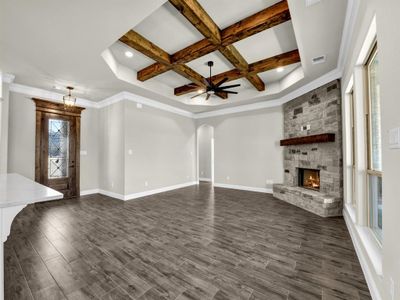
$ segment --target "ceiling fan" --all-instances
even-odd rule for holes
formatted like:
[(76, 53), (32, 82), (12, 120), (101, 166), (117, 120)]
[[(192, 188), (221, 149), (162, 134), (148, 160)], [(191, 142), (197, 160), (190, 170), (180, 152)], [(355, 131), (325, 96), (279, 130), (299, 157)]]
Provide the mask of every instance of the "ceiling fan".
[(198, 97), (205, 94), (207, 95), (205, 100), (207, 100), (212, 96), (210, 95), (215, 95), (221, 98), (224, 98), (221, 96), (217, 94), (221, 93), (233, 94), (237, 94), (239, 93), (235, 91), (225, 90), (228, 89), (238, 87), (240, 86), (240, 84), (236, 84), (225, 86), (220, 86), (225, 83), (228, 79), (227, 77), (223, 78), (222, 80), (215, 84), (211, 81), (211, 70), (214, 64), (213, 61), (208, 61), (207, 64), (208, 65), (210, 69), (209, 74), (210, 74), (208, 79), (204, 79), (204, 82), (206, 86), (206, 90), (202, 89), (199, 90), (197, 95), (191, 97), (191, 99)]

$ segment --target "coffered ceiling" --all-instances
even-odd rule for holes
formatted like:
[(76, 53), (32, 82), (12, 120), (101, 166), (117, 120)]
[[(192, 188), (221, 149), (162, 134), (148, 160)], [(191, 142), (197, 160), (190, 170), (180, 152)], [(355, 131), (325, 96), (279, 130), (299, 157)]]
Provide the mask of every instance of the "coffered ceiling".
[[(154, 64), (154, 59), (120, 41), (121, 37), (131, 30), (172, 56), (183, 49), (205, 39), (205, 33), (198, 29), (188, 16), (176, 9), (179, 1), (149, 0), (118, 0), (113, 6), (107, 0), (70, 1), (66, 4), (57, 1), (45, 0), (38, 5), (22, 0), (1, 0), (1, 28), (0, 45), (1, 57), (0, 66), (3, 71), (16, 75), (15, 82), (54, 91), (55, 86), (76, 85), (78, 96), (94, 101), (102, 100), (122, 91), (127, 91), (193, 112), (198, 112), (276, 99), (335, 69), (337, 65), (347, 4), (346, 0), (323, 0), (307, 8), (304, 1), (288, 0), (291, 19), (261, 31), (231, 44), (247, 64), (251, 64), (298, 49), (301, 61), (287, 64), (280, 73), (275, 68), (254, 74), (265, 86), (265, 90), (247, 78), (245, 73), (240, 79), (232, 78), (229, 84), (241, 83), (237, 95), (229, 95), (227, 101), (214, 96), (208, 101), (201, 97), (190, 99), (196, 91), (176, 96), (176, 88), (194, 82), (191, 76), (208, 77), (208, 67), (204, 64), (210, 60), (214, 61), (213, 75), (237, 69), (225, 52), (217, 50), (183, 63), (190, 71), (188, 77), (186, 70), (178, 72), (171, 70), (145, 80), (138, 80), (138, 72)], [(204, 10), (220, 32), (237, 22), (275, 5), (281, 1), (267, 0), (243, 1), (239, 0), (197, 0), (200, 7)], [(326, 62), (318, 65), (311, 64), (312, 57), (326, 55)], [(125, 57), (126, 50), (134, 53), (132, 58)], [(65, 19), (65, 10), (75, 12)], [(212, 41), (212, 37), (208, 36), (208, 41)], [(16, 37), (25, 36), (23, 40)]]

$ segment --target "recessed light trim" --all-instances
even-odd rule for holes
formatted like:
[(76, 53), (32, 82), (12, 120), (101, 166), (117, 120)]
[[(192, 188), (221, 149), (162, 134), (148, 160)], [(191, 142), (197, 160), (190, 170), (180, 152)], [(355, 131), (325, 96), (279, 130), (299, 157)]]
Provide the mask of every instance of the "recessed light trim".
[(127, 58), (132, 58), (133, 57), (133, 53), (131, 51), (127, 51), (126, 50), (125, 55)]
[(279, 67), (275, 70), (279, 73), (280, 73), (284, 71), (284, 67)]

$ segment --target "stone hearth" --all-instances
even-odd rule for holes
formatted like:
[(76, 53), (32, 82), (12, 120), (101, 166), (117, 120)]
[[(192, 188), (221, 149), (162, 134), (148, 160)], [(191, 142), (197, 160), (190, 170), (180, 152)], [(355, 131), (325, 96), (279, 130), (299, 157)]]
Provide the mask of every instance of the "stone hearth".
[[(286, 139), (326, 133), (335, 133), (335, 142), (309, 144), (288, 146), (284, 148), (284, 165), (285, 175), (283, 184), (275, 184), (273, 188), (275, 197), (324, 217), (342, 215), (343, 189), (342, 151), (341, 112), (341, 100), (340, 81), (336, 80), (285, 104), (284, 109), (284, 138)], [(298, 168), (314, 169), (320, 171), (320, 185), (319, 190), (310, 190), (299, 186)]]

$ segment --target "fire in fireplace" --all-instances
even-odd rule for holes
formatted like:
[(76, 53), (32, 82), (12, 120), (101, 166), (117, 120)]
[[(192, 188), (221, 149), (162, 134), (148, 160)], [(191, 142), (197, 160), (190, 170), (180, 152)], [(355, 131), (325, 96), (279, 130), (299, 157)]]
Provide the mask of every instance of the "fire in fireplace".
[(298, 168), (298, 184), (301, 188), (302, 187), (315, 190), (319, 190), (320, 188), (320, 171), (318, 170), (312, 169)]

